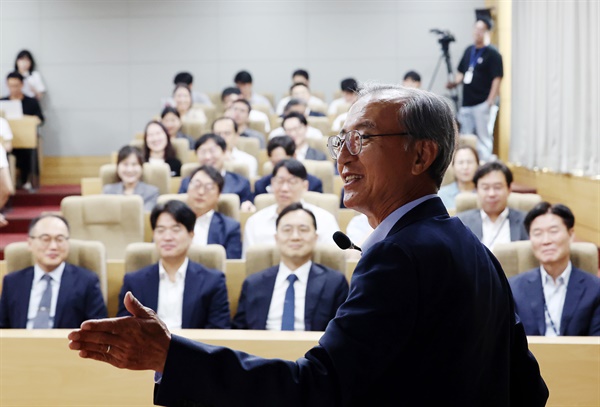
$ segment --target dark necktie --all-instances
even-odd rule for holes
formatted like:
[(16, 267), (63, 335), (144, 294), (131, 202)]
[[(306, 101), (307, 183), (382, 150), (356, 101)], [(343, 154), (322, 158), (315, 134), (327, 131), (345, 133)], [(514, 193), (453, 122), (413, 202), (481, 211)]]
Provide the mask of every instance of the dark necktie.
[(295, 298), (294, 283), (298, 278), (295, 274), (291, 274), (286, 278), (289, 282), (289, 286), (286, 291), (283, 311), (282, 322), (282, 330), (294, 331), (295, 311)]
[(38, 311), (34, 319), (33, 328), (36, 329), (50, 329), (50, 312), (52, 297), (52, 288), (51, 283), (52, 279), (50, 275), (46, 274), (41, 279), (46, 281), (47, 285), (39, 304)]

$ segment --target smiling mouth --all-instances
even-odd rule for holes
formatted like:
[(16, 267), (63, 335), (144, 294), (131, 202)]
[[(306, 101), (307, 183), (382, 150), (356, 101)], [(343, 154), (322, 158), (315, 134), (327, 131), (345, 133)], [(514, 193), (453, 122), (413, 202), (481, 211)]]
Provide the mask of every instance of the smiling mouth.
[(344, 176), (343, 179), (344, 183), (347, 184), (351, 183), (356, 180), (362, 179), (362, 176), (358, 175), (347, 175), (349, 176)]

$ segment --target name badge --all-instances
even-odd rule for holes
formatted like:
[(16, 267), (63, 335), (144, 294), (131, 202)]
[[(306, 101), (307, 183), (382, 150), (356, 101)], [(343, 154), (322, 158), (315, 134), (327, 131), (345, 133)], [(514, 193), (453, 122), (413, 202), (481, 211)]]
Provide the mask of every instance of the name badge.
[(463, 82), (465, 84), (469, 84), (472, 82), (473, 76), (473, 72), (472, 70), (468, 70), (464, 75)]

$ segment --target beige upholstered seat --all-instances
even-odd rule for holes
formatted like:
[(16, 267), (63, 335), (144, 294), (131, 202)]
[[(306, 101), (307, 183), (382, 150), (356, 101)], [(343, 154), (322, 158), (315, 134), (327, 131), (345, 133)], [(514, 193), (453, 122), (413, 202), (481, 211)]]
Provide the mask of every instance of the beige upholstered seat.
[[(97, 274), (100, 282), (100, 286), (105, 304), (107, 301), (107, 283), (106, 260), (106, 251), (104, 245), (98, 241), (86, 241), (75, 239), (69, 239), (70, 250), (66, 262), (85, 268)], [(26, 242), (17, 242), (7, 245), (4, 251), (7, 272), (11, 272), (23, 269), (34, 265), (34, 260)]]
[[(542, 201), (542, 197), (538, 194), (524, 193), (517, 193), (511, 192), (508, 197), (508, 201), (507, 203), (508, 207), (526, 212), (530, 211), (533, 207)], [(466, 192), (461, 192), (455, 197), (456, 210), (456, 214), (467, 210), (479, 208), (477, 197), (477, 194)]]
[[(219, 200), (217, 206), (217, 211), (238, 221), (240, 221), (240, 202), (238, 194), (228, 193), (219, 195)], [(165, 194), (158, 197), (157, 203), (164, 203), (170, 200), (177, 200), (187, 202), (187, 194)]]
[[(125, 271), (126, 273), (138, 270), (149, 265), (158, 262), (159, 257), (154, 243), (139, 242), (130, 244), (126, 247), (125, 256)], [(216, 269), (221, 271), (225, 270), (226, 253), (223, 246), (215, 244), (211, 244), (204, 246), (196, 245), (192, 244), (189, 249), (187, 254), (190, 260), (203, 265), (208, 268)]]
[(467, 145), (475, 149), (477, 148), (477, 141), (478, 139), (476, 135), (472, 134), (460, 134), (459, 137), (458, 141), (459, 145)]
[[(260, 149), (260, 145), (259, 140), (255, 138), (245, 137), (238, 137), (237, 147), (238, 149), (247, 153), (258, 159)], [(264, 130), (261, 132), (264, 133)]]
[[(248, 248), (246, 252), (246, 272), (248, 276), (255, 273), (279, 264), (280, 260), (280, 256), (279, 251), (275, 245), (257, 244)], [(333, 245), (320, 245), (315, 248), (312, 259), (313, 262), (321, 264), (345, 273), (346, 263), (344, 251)]]
[[(189, 162), (190, 158), (189, 140), (181, 138), (176, 139), (171, 139), (171, 143), (175, 151), (176, 157), (183, 163)], [(136, 147), (142, 151), (144, 151), (144, 140), (133, 139), (129, 144), (130, 145)]]
[[(310, 116), (306, 118), (309, 126), (319, 129), (325, 137), (326, 137), (332, 134), (331, 128), (332, 122), (326, 117), (318, 117)], [(326, 113), (327, 108), (325, 105), (325, 111), (322, 113)]]
[[(232, 172), (241, 175), (247, 179), (249, 179), (249, 169), (247, 165), (241, 163), (237, 163), (229, 161), (227, 161), (224, 166), (226, 171)], [(197, 163), (186, 163), (182, 165), (181, 172), (181, 178), (187, 177), (197, 168), (201, 166)]]
[(72, 238), (76, 239), (101, 241), (105, 246), (108, 259), (123, 259), (126, 245), (133, 242), (142, 242), (144, 237), (143, 230), (143, 201), (141, 197), (136, 195), (92, 195), (90, 196), (70, 196), (63, 199), (61, 203), (61, 211), (70, 224)]
[[(266, 122), (262, 120), (250, 120), (248, 126), (250, 129), (255, 130), (263, 134), (263, 136), (266, 132)], [(238, 149), (239, 147), (239, 142), (238, 144)]]
[(306, 140), (310, 147), (320, 151), (324, 153), (329, 160), (330, 156), (329, 151), (327, 145), (327, 138), (324, 132), (324, 137), (320, 139), (316, 139), (308, 138)]
[[(334, 194), (320, 193), (312, 191), (306, 191), (303, 196), (303, 200), (309, 203), (317, 206), (332, 213), (336, 218), (339, 210), (339, 200), (338, 196)], [(276, 203), (275, 198), (273, 194), (260, 194), (255, 197), (254, 205), (258, 211)]]
[[(513, 276), (539, 266), (539, 262), (535, 257), (532, 250), (530, 241), (515, 241), (515, 242), (496, 244), (493, 248), (493, 252), (501, 264), (504, 271), (507, 277)], [(595, 275), (598, 273), (598, 249), (595, 244), (587, 242), (573, 242), (571, 245), (571, 259), (573, 266)]]
[[(323, 193), (334, 193), (334, 166), (333, 162), (328, 160), (324, 161), (316, 160), (305, 160), (302, 162), (306, 169), (308, 174), (315, 176), (321, 180), (323, 184)], [(269, 160), (263, 164), (263, 174), (272, 174), (273, 169), (273, 165)]]
[[(170, 168), (168, 164), (164, 163), (144, 163), (142, 177), (141, 181), (158, 187), (160, 194), (165, 194), (169, 192), (170, 174)], [(117, 174), (117, 164), (105, 164), (100, 168), (99, 175), (102, 186), (119, 182)]]

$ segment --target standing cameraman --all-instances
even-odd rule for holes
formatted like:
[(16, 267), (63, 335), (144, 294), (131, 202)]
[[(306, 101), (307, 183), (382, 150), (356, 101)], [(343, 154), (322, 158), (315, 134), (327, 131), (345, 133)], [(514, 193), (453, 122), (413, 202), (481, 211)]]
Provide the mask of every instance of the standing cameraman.
[[(493, 146), (493, 120), (490, 127), (492, 131), (488, 131), (488, 123), (490, 123), (490, 112), (496, 104), (503, 72), (502, 57), (496, 48), (490, 44), (490, 31), (493, 27), (490, 19), (482, 17), (477, 19), (474, 28), (474, 44), (467, 48), (459, 64), (455, 82), (449, 82), (446, 88), (451, 89), (463, 83), (463, 93), (462, 106), (459, 110), (457, 118), (461, 126), (461, 134), (475, 133), (478, 138), (477, 150), (482, 161), (489, 161), (492, 154)], [(494, 108), (494, 116), (498, 108)]]

